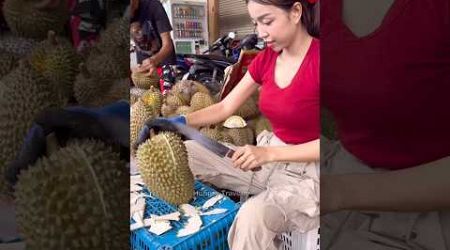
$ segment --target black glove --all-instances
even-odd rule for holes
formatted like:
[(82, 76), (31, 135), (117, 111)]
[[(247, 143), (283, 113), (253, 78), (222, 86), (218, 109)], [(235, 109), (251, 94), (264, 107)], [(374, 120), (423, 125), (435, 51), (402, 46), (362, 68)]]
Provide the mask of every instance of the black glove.
[(61, 147), (65, 146), (69, 139), (83, 139), (87, 138), (100, 140), (111, 146), (121, 154), (121, 159), (129, 160), (129, 104), (126, 102), (118, 102), (103, 108), (97, 109), (78, 107), (63, 109), (56, 109), (48, 110), (40, 114), (36, 117), (35, 122), (27, 134), (21, 149), (15, 159), (8, 164), (6, 171), (5, 176), (10, 185), (14, 186), (21, 171), (34, 164), (38, 159), (46, 154), (47, 144), (46, 138), (49, 134), (54, 133), (58, 142)]

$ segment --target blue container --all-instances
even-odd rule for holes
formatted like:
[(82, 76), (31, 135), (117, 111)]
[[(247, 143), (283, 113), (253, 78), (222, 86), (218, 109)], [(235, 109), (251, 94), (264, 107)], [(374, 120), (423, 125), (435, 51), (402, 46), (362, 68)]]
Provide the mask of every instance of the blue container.
[[(224, 213), (215, 215), (201, 216), (203, 224), (200, 230), (194, 234), (179, 238), (175, 235), (182, 227), (188, 218), (181, 217), (180, 221), (171, 221), (171, 230), (159, 236), (149, 232), (147, 228), (142, 228), (131, 232), (131, 249), (134, 250), (228, 250), (227, 235), (236, 214), (240, 205), (234, 202), (226, 196), (207, 211), (217, 208), (223, 208), (228, 210)], [(146, 210), (143, 218), (149, 218), (151, 214), (161, 215), (171, 213), (177, 211), (176, 207), (169, 204), (162, 200), (155, 197), (156, 198), (146, 198)], [(206, 186), (200, 182), (196, 181), (195, 186), (195, 195), (193, 200), (190, 204), (196, 207), (202, 206), (206, 201), (219, 193), (210, 187)], [(135, 222), (131, 218), (131, 223)]]

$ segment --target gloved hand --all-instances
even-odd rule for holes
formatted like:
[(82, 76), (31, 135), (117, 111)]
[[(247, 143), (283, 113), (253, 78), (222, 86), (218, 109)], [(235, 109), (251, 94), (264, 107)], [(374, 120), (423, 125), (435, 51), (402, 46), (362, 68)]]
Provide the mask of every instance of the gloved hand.
[(54, 133), (59, 145), (64, 147), (69, 139), (83, 139), (88, 138), (100, 140), (109, 145), (114, 145), (113, 149), (118, 149), (121, 154), (121, 157), (128, 160), (129, 156), (129, 103), (121, 101), (101, 108), (72, 107), (64, 109), (53, 109), (45, 111), (37, 116), (31, 129), (28, 131), (21, 149), (16, 157), (17, 158), (8, 164), (5, 176), (8, 182), (14, 187), (21, 170), (26, 169), (35, 163), (38, 159), (46, 154), (47, 144), (46, 138), (49, 134)]
[(164, 131), (168, 131), (175, 132), (178, 130), (172, 125), (175, 123), (186, 125), (187, 121), (185, 116), (173, 116), (175, 117), (165, 118), (157, 118), (146, 121), (142, 129), (140, 130), (138, 138), (136, 142), (133, 146), (135, 150), (137, 149), (139, 145), (146, 141), (150, 136), (150, 130), (153, 130), (156, 134), (163, 130)]

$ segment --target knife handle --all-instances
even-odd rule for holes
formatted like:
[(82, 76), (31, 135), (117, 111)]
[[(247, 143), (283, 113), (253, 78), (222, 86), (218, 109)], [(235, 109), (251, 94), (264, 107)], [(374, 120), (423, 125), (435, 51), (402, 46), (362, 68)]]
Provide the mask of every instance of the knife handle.
[[(226, 157), (227, 157), (231, 158), (235, 151), (231, 149), (230, 148), (226, 155)], [(253, 168), (252, 171), (255, 172), (259, 171), (263, 168), (259, 166), (260, 167)]]

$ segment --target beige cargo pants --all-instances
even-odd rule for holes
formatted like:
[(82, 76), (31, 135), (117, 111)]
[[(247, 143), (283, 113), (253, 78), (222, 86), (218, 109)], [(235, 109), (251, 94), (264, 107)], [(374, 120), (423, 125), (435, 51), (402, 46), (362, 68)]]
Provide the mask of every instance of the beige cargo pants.
[[(303, 163), (272, 163), (264, 165), (261, 171), (255, 172), (245, 172), (234, 168), (230, 159), (217, 156), (194, 141), (185, 141), (188, 152), (190, 167), (196, 178), (221, 188), (232, 190), (244, 194), (249, 193), (254, 196), (244, 202), (237, 215), (228, 235), (229, 246), (233, 250), (256, 250), (277, 249), (280, 242), (276, 240), (278, 234), (285, 232), (297, 230), (305, 232), (319, 227), (319, 194), (319, 162)], [(257, 146), (279, 146), (286, 145), (272, 133), (265, 131), (257, 137)]]
[[(321, 217), (321, 249), (328, 250), (417, 250), (421, 249), (425, 250), (443, 250), (450, 249), (450, 213), (439, 212), (415, 213), (373, 212), (345, 211), (341, 211), (325, 215)], [(333, 174), (358, 173), (369, 173), (380, 170), (375, 170), (369, 167), (360, 161), (343, 148), (339, 142), (331, 142), (321, 137), (322, 168), (321, 169), (322, 173)], [(450, 168), (450, 156), (448, 160)]]

